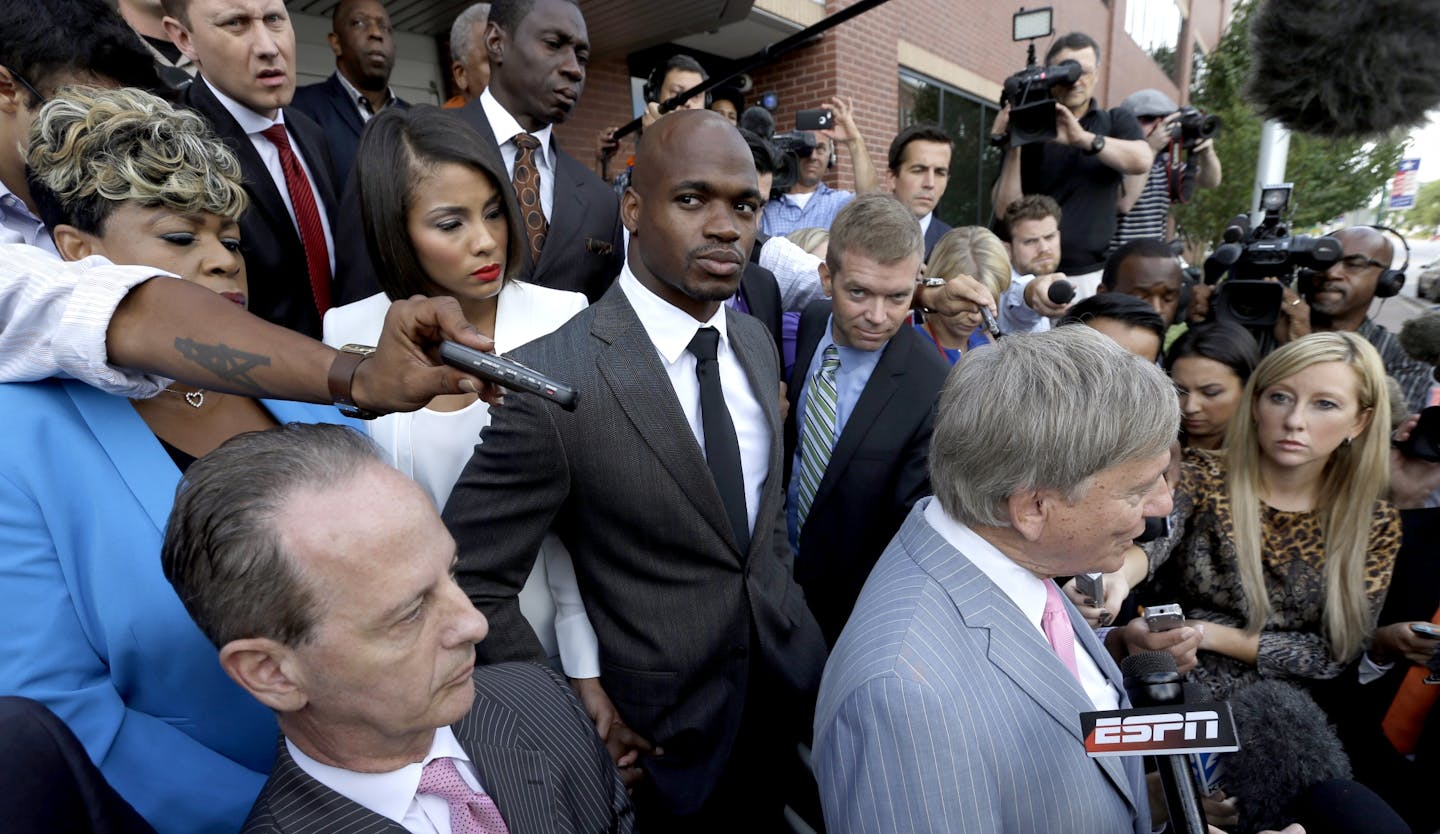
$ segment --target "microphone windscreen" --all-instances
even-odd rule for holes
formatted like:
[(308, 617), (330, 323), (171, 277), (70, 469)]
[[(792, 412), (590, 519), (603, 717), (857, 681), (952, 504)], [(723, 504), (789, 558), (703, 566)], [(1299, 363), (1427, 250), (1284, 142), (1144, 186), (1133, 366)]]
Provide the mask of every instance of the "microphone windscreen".
[(1159, 673), (1178, 673), (1178, 668), (1172, 656), (1168, 652), (1160, 651), (1150, 651), (1132, 654), (1121, 660), (1120, 669), (1124, 677), (1130, 678)]
[(1291, 810), (1291, 821), (1300, 823), (1308, 834), (1410, 834), (1412, 829), (1401, 816), (1376, 793), (1364, 785), (1348, 779), (1332, 779), (1317, 783), (1305, 791), (1295, 801)]
[(1250, 71), (1245, 94), (1263, 116), (1282, 122), (1292, 130), (1325, 137), (1369, 137), (1427, 122), (1427, 112), (1440, 104), (1440, 17), (1432, 0), (1265, 0), (1250, 17)]
[(1424, 364), (1440, 365), (1440, 311), (1412, 318), (1401, 327), (1398, 338), (1403, 349), (1413, 359)]
[(767, 140), (773, 138), (775, 127), (773, 115), (763, 107), (753, 106), (746, 109), (740, 116), (738, 122), (739, 127), (751, 131)]
[(1057, 280), (1052, 282), (1047, 291), (1047, 296), (1051, 303), (1061, 305), (1069, 303), (1074, 297), (1076, 293), (1074, 285), (1067, 281), (1061, 280)]
[(1237, 798), (1240, 817), (1238, 831), (1244, 834), (1269, 829), (1279, 830), (1287, 824), (1288, 805), (1305, 791), (1324, 780), (1351, 777), (1349, 759), (1324, 713), (1308, 694), (1291, 684), (1275, 680), (1263, 680), (1243, 688), (1229, 700), (1241, 748), (1222, 759), (1222, 782), (1226, 794)]

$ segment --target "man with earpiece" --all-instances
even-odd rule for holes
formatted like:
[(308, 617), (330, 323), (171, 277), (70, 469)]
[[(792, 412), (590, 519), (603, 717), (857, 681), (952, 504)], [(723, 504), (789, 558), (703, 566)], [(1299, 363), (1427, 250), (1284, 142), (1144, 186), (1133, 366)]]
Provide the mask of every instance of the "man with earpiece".
[[(834, 129), (816, 132), (814, 150), (806, 157), (800, 157), (796, 182), (784, 193), (766, 204), (761, 223), (761, 232), (771, 237), (782, 236), (801, 228), (816, 227), (828, 230), (836, 215), (859, 193), (878, 190), (878, 176), (869, 156), (864, 140), (854, 122), (851, 102), (837, 98), (821, 106), (834, 112)], [(836, 144), (846, 147), (854, 168), (856, 191), (830, 189), (821, 178), (836, 165)]]
[[(1332, 234), (1342, 245), (1343, 256), (1323, 273), (1315, 273), (1308, 284), (1302, 276), (1295, 284), (1300, 293), (1287, 287), (1282, 304), (1282, 317), (1277, 329), (1277, 341), (1283, 342), (1299, 338), (1313, 331), (1355, 331), (1372, 343), (1381, 355), (1387, 374), (1398, 380), (1412, 414), (1424, 408), (1432, 380), (1432, 368), (1408, 357), (1394, 335), (1368, 316), (1372, 299), (1397, 296), (1404, 283), (1408, 259), (1408, 245), (1394, 230), (1376, 226), (1353, 226)], [(1406, 251), (1405, 262), (1397, 269), (1392, 268), (1396, 248), (1386, 233), (1400, 240)]]

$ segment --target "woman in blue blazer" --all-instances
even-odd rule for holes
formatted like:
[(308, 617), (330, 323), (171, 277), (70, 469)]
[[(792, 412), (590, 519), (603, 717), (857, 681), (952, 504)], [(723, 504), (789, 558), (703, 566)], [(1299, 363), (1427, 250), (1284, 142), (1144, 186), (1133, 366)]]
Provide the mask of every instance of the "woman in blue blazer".
[[(0, 411), (7, 424), (0, 438), (0, 692), (41, 700), (69, 724), (110, 783), (160, 832), (236, 832), (271, 770), (278, 732), (272, 714), (229, 680), (218, 664), (216, 651), (190, 619), (162, 574), (159, 557), (164, 526), (183, 467), (235, 434), (291, 421), (345, 422), (333, 408), (248, 399), (174, 385), (149, 400), (131, 402), (71, 380), (0, 385)], [(145, 263), (204, 285), (243, 305), (246, 286), (236, 221), (246, 204), (238, 163), (199, 118), (135, 90), (104, 91), (73, 88), (50, 100), (40, 112), (28, 156), (38, 205), (60, 253), (69, 260), (100, 254), (121, 263)]]

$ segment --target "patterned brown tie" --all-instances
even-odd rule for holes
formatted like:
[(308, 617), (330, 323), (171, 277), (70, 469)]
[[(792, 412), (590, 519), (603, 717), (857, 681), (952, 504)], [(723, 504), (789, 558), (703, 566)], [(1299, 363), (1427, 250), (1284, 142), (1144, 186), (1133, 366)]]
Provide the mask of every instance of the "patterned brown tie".
[(520, 211), (529, 245), (532, 266), (538, 265), (548, 231), (548, 223), (543, 213), (540, 197), (540, 177), (535, 160), (536, 152), (540, 145), (539, 140), (527, 133), (519, 133), (511, 139), (518, 149), (513, 170), (513, 184), (520, 203)]

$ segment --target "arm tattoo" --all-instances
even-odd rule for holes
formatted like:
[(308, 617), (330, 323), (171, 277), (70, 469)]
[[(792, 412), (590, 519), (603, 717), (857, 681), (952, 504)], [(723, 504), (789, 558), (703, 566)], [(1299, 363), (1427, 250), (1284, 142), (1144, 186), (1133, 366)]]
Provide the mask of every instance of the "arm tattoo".
[(174, 343), (176, 350), (185, 358), (224, 382), (237, 388), (259, 395), (268, 393), (266, 389), (249, 375), (258, 366), (271, 366), (271, 357), (241, 351), (222, 344), (213, 345), (203, 344), (184, 338), (177, 338)]

